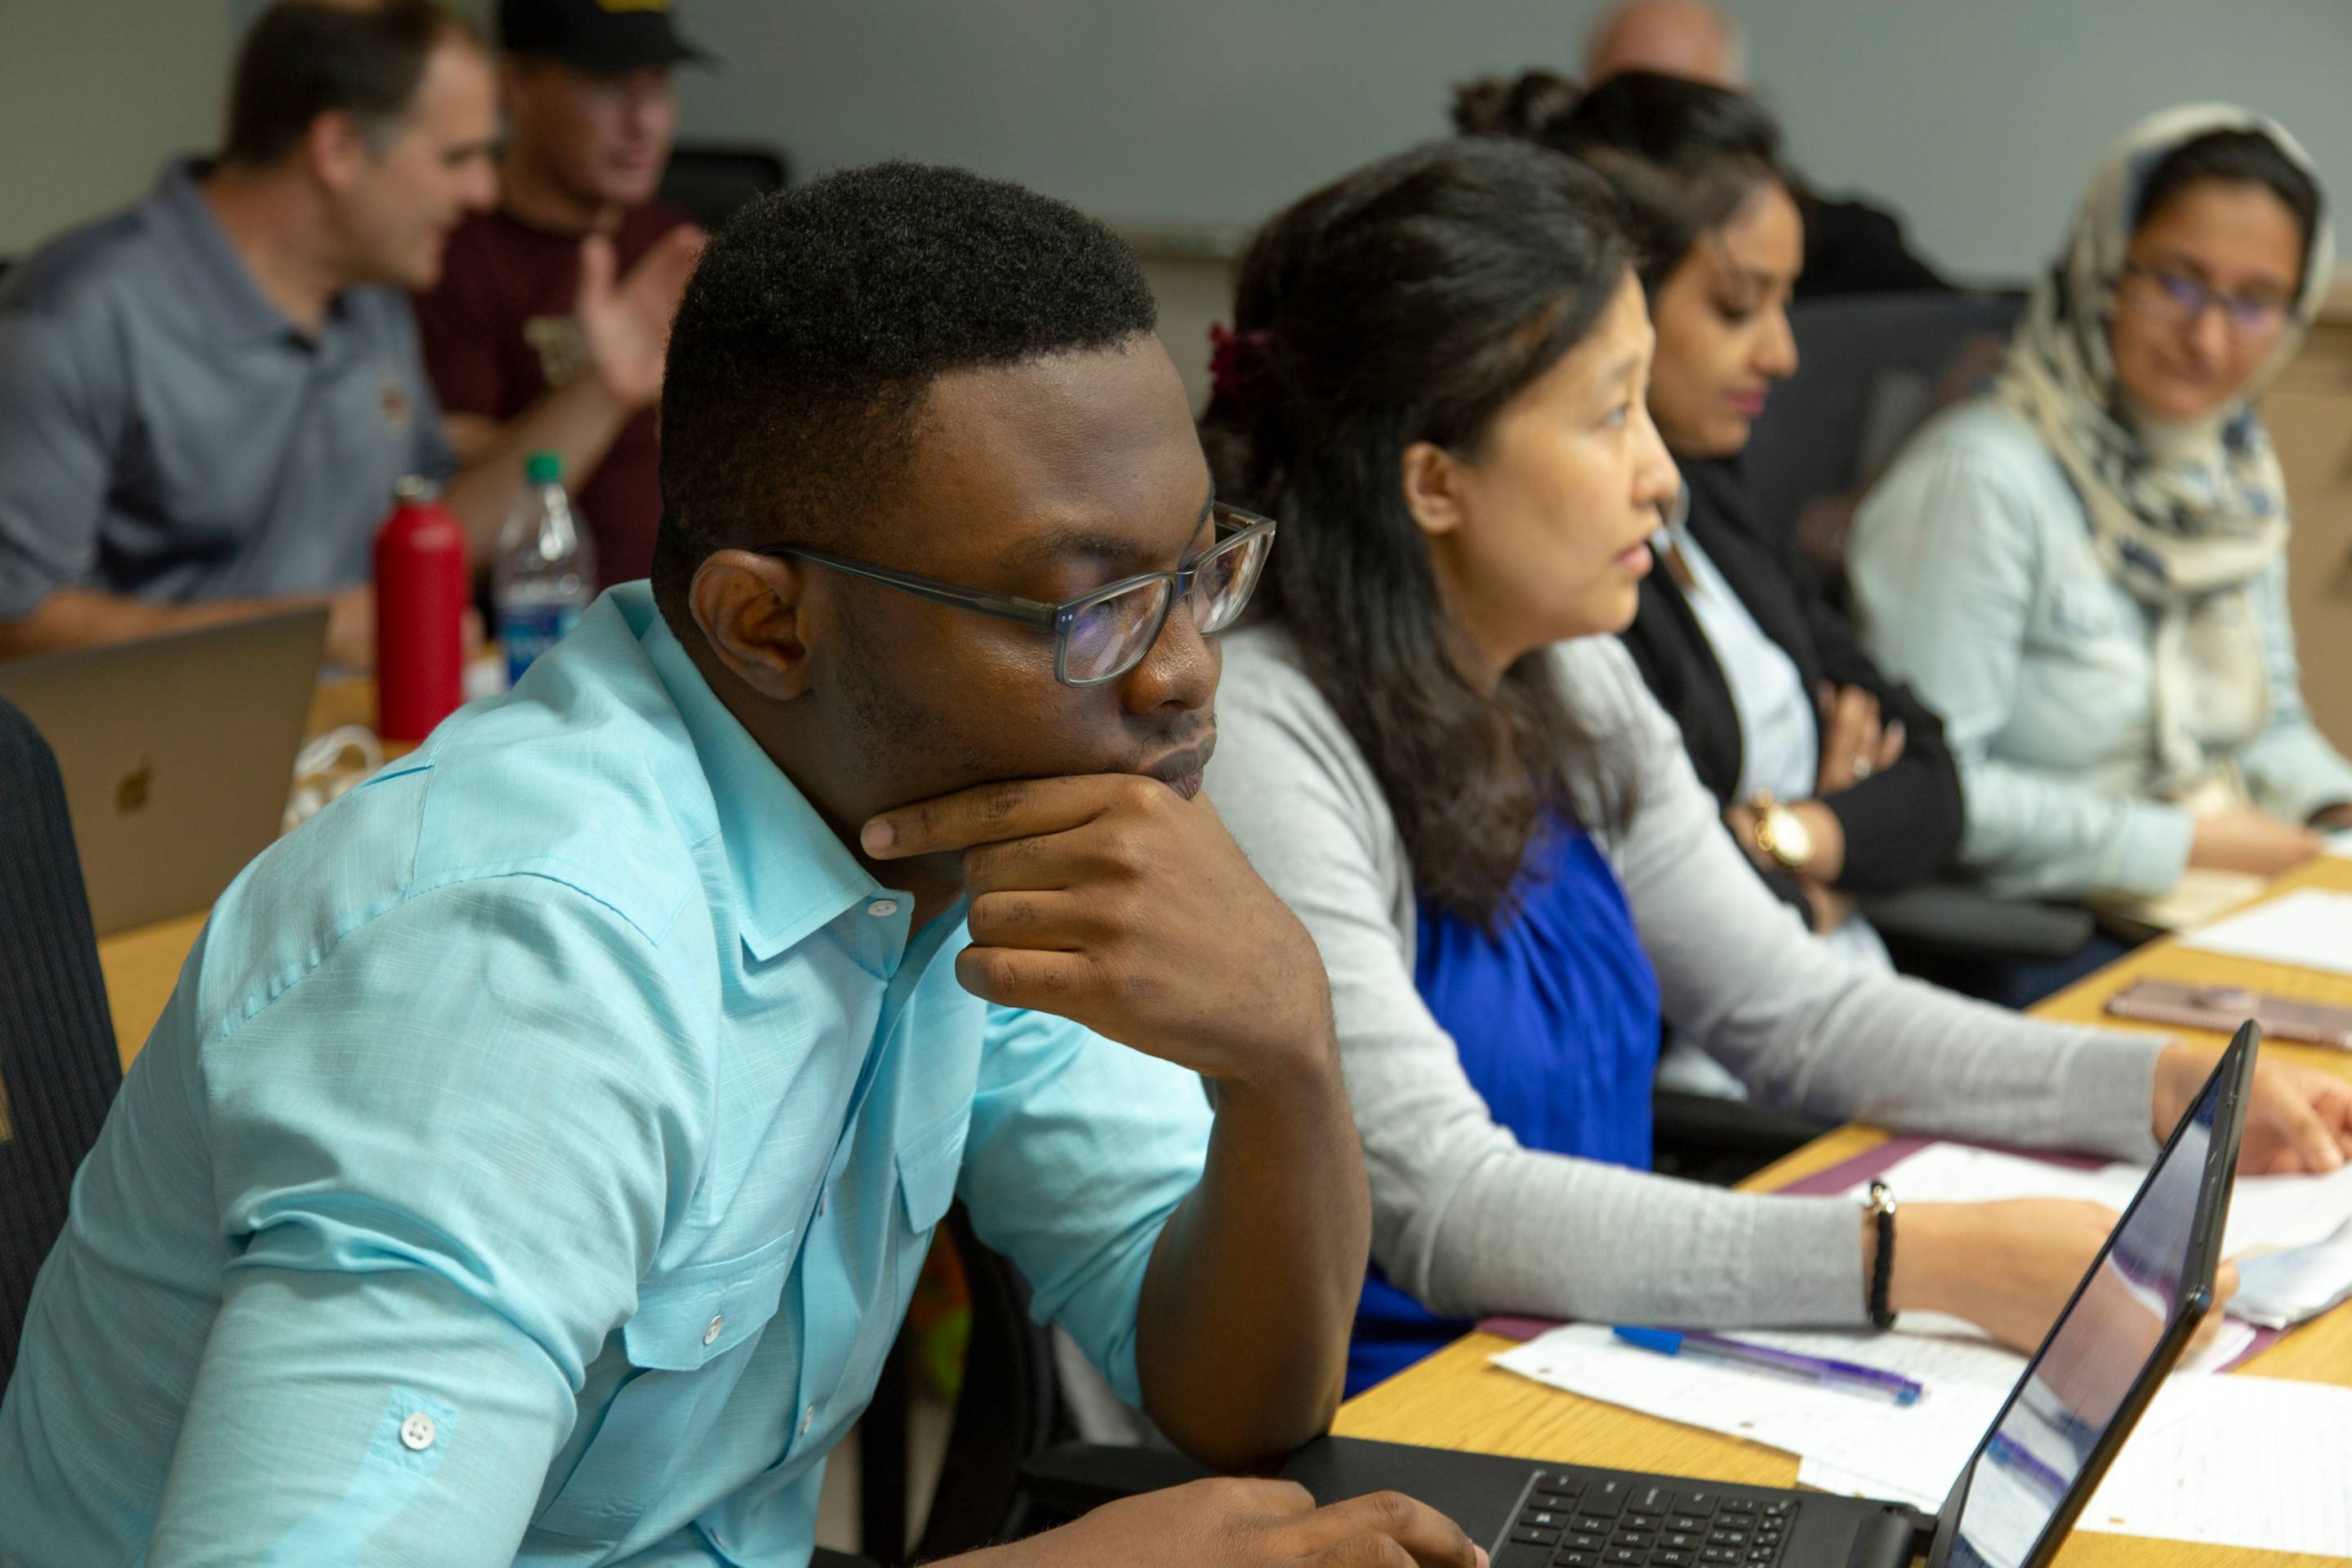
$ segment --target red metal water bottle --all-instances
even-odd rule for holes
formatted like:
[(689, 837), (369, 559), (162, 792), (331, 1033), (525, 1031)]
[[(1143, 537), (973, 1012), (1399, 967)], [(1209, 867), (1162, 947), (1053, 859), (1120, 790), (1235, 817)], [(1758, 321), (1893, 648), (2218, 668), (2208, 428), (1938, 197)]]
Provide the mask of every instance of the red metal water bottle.
[(463, 701), (464, 622), (471, 587), (463, 525), (439, 502), (437, 488), (428, 480), (410, 476), (395, 486), (395, 505), (373, 541), (379, 735), (391, 742), (419, 742)]

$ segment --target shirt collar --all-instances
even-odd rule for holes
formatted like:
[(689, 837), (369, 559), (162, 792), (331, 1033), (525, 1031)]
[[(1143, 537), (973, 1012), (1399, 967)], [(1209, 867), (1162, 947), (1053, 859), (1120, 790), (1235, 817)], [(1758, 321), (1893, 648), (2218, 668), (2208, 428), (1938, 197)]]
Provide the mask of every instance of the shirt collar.
[(716, 695), (654, 604), (649, 584), (638, 582), (616, 586), (607, 594), (633, 628), (694, 743), (714, 806), (727, 868), (734, 888), (745, 944), (757, 959), (772, 959), (847, 910), (886, 892)]
[[(151, 210), (158, 219), (158, 227), (180, 263), (185, 287), (201, 301), (198, 312), (218, 342), (232, 349), (261, 342), (313, 342), (268, 299), (206, 201), (197, 182), (205, 167), (196, 160), (179, 160), (165, 165), (151, 198)], [(341, 296), (331, 302), (320, 335), (323, 337), (341, 313)]]

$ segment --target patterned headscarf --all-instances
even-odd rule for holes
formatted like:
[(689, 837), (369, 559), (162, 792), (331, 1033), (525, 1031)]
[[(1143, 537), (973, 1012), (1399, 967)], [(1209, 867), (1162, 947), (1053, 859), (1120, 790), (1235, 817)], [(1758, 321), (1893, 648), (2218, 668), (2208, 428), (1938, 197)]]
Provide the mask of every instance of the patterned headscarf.
[(2324, 214), (2308, 238), (2300, 293), (2276, 342), (2247, 384), (2210, 414), (2188, 423), (2155, 423), (2128, 409), (2116, 378), (2108, 332), (2141, 191), (2157, 166), (2179, 146), (2216, 131), (2251, 131), (2263, 135), (2317, 181), (2307, 153), (2277, 122), (2230, 105), (2190, 105), (2155, 115), (2131, 129), (2098, 165), (2076, 213), (2066, 247), (2038, 286), (1996, 390), (2000, 399), (2039, 430), (2082, 500), (2097, 549), (2116, 580), (2147, 609), (2156, 626), (2157, 790), (2179, 797), (2209, 782), (2214, 764), (2260, 732), (2267, 719), (2267, 683), (2249, 586), (2284, 552), (2289, 525), (2281, 467), (2252, 404), (2267, 383), (2295, 353), (2331, 281), (2334, 248)]

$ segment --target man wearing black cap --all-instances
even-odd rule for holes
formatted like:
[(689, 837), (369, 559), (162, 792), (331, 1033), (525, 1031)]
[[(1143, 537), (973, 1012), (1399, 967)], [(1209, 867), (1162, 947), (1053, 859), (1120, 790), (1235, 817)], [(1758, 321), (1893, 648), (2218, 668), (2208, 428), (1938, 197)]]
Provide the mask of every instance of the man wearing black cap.
[(606, 584), (646, 576), (660, 511), (655, 415), (661, 359), (630, 340), (659, 332), (673, 312), (703, 237), (684, 214), (654, 199), (670, 155), (676, 116), (671, 68), (708, 58), (677, 34), (668, 0), (503, 0), (498, 16), (507, 136), (498, 210), (473, 215), (452, 237), (441, 282), (416, 301), (425, 353), (454, 447), (469, 458), (510, 442), (507, 423), (530, 410), (535, 447), (557, 449), (595, 539), (600, 574)]

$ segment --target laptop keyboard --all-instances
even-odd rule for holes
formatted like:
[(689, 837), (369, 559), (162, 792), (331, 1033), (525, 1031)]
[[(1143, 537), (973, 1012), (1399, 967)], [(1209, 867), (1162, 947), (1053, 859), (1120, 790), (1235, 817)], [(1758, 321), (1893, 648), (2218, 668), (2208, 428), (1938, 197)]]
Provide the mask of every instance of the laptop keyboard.
[(1735, 1496), (1692, 1485), (1673, 1486), (1546, 1471), (1537, 1475), (1493, 1568), (1773, 1568), (1802, 1505), (1793, 1499)]

